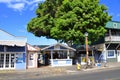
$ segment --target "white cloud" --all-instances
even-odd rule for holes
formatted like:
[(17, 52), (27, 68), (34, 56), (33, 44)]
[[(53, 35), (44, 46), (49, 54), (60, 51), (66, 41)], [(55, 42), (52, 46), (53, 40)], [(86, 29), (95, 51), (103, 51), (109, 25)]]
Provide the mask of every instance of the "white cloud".
[(0, 3), (8, 3), (12, 2), (12, 0), (0, 0)]
[(15, 4), (8, 4), (8, 7), (14, 9), (15, 10), (22, 11), (24, 9), (25, 5), (25, 3), (17, 3)]
[(0, 3), (3, 3), (7, 5), (9, 9), (10, 8), (11, 8), (15, 10), (16, 11), (21, 11), (27, 8), (28, 10), (28, 7), (31, 11), (32, 10), (37, 6), (35, 5), (42, 1), (46, 1), (44, 0), (0, 0)]

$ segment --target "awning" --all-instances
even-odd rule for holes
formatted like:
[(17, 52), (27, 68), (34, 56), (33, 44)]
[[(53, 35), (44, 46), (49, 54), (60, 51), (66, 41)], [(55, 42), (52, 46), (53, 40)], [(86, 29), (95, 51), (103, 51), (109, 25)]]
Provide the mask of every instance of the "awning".
[(27, 42), (18, 40), (16, 41), (12, 40), (10, 41), (0, 41), (0, 45), (4, 45), (11, 46), (25, 46), (27, 44), (25, 43)]

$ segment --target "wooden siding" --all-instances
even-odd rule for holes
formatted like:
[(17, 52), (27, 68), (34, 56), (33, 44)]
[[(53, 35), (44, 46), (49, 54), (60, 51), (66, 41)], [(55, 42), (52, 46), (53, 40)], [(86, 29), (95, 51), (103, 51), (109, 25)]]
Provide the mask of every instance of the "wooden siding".
[(105, 36), (105, 41), (117, 41), (118, 42), (119, 41), (120, 43), (120, 36), (107, 36), (106, 38)]
[(117, 62), (117, 58), (107, 58), (107, 62)]

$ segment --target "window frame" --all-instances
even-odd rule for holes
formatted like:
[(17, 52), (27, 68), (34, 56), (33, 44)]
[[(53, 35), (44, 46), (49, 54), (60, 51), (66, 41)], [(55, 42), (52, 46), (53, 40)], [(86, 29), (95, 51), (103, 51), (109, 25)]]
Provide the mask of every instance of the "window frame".
[[(115, 50), (107, 50), (107, 58), (116, 58)], [(111, 52), (113, 53), (108, 53)], [(112, 54), (112, 55), (111, 56), (111, 54)]]

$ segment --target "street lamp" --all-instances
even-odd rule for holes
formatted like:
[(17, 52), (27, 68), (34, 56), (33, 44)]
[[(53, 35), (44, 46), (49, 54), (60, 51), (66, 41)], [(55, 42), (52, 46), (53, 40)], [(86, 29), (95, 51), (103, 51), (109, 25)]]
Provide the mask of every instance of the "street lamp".
[(88, 54), (89, 56), (88, 49), (88, 34), (89, 33), (85, 32), (85, 37), (86, 49), (86, 62), (88, 66)]

